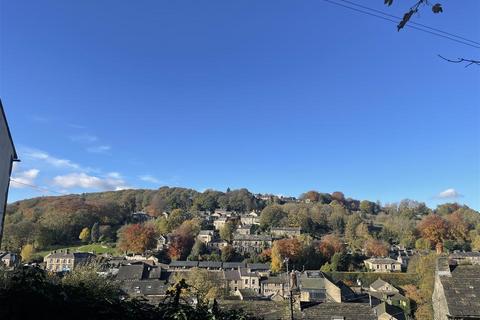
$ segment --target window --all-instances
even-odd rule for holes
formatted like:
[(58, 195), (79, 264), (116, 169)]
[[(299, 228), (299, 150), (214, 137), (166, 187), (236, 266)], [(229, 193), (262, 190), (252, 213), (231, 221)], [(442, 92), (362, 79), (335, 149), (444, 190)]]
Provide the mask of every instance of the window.
[(237, 284), (237, 280), (236, 281), (235, 279), (234, 284)]
[(248, 279), (245, 279), (245, 284), (248, 284)]
[(236, 287), (234, 287), (234, 291), (237, 291), (239, 289)]
[(252, 279), (252, 285), (255, 285), (255, 279)]

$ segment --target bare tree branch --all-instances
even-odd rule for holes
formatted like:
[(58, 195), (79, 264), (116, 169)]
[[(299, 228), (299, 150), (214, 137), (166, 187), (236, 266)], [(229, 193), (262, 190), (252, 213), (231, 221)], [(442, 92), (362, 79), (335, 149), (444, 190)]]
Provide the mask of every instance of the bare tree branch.
[(461, 58), (457, 58), (457, 60), (454, 60), (448, 59), (440, 55), (437, 55), (441, 58), (446, 61), (453, 63), (468, 63), (464, 66), (467, 67), (468, 67), (471, 65), (476, 65), (480, 66), (480, 60), (467, 59)]

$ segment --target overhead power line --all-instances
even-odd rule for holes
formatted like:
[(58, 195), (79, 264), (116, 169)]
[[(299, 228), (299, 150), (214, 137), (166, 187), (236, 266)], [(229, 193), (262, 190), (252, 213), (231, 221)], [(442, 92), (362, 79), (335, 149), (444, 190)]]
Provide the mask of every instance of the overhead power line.
[(14, 179), (10, 179), (10, 181), (20, 185), (26, 186), (36, 190), (39, 191), (45, 192), (58, 194), (61, 195), (68, 195), (65, 193), (63, 193), (45, 188), (31, 184), (24, 183), (16, 180)]
[[(420, 23), (415, 25), (409, 23), (405, 26), (419, 31), (420, 31), (446, 39), (469, 46), (475, 48), (480, 49), (480, 45), (475, 45), (476, 42), (472, 40), (466, 40), (470, 42), (463, 41), (465, 40), (459, 40), (464, 37), (444, 35), (449, 33), (442, 31), (430, 31), (423, 28), (429, 28), (433, 30), (433, 28), (427, 27), (420, 27)], [(391, 18), (390, 15), (386, 16), (386, 14), (381, 11), (373, 9), (367, 9), (372, 11), (381, 13), (381, 15), (360, 9), (353, 7), (331, 0), (323, 0), (323, 1), (342, 7), (358, 12), (381, 19), (392, 22), (396, 24), (399, 22)], [(394, 17), (397, 19), (397, 16), (392, 16)], [(345, 1), (343, 0), (337, 0), (340, 1)], [(361, 6), (367, 8), (369, 7)], [(455, 37), (460, 39), (453, 38)]]
[[(474, 44), (480, 45), (480, 42), (475, 41), (452, 33), (435, 28), (419, 23), (413, 21), (409, 21), (408, 24), (410, 24), (418, 26), (432, 30), (441, 33), (463, 40), (470, 42)], [(341, 1), (362, 8), (375, 12), (379, 13), (383, 15), (397, 19), (400, 21), (402, 18), (398, 16), (393, 15), (383, 11), (379, 10), (363, 5), (347, 0), (338, 0), (336, 1)]]

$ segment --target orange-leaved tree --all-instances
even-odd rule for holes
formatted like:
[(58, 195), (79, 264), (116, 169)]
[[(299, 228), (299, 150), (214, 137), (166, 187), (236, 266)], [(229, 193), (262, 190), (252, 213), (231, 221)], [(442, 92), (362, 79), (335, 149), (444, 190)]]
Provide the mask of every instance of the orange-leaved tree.
[(148, 250), (153, 249), (156, 245), (157, 233), (155, 227), (151, 224), (132, 224), (122, 227), (119, 231), (118, 246), (121, 250), (136, 253), (142, 253)]
[(449, 234), (449, 224), (446, 220), (439, 216), (435, 214), (430, 214), (423, 219), (418, 225), (417, 228), (424, 239), (429, 240), (432, 244), (436, 246), (443, 243), (444, 240), (448, 238)]
[(338, 236), (333, 234), (329, 234), (329, 235), (324, 236), (320, 242), (318, 249), (322, 254), (325, 259), (330, 260), (336, 252), (343, 252), (345, 249), (344, 243), (342, 242)]

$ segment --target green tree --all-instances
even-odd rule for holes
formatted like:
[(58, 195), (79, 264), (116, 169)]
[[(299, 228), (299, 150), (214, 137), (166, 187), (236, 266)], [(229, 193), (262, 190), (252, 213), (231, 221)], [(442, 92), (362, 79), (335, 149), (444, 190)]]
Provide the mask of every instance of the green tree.
[(367, 200), (364, 200), (360, 202), (360, 209), (362, 213), (367, 214), (374, 214), (375, 207), (375, 203)]
[(227, 245), (221, 249), (221, 260), (224, 262), (230, 262), (235, 257), (236, 253), (236, 252), (233, 246), (229, 245)]
[(207, 249), (205, 245), (202, 241), (198, 240), (196, 240), (191, 250), (190, 254), (187, 259), (187, 260), (196, 261), (200, 259), (201, 255), (205, 254), (207, 251)]
[(82, 229), (79, 235), (79, 238), (82, 242), (87, 243), (90, 238), (90, 229), (87, 227), (86, 227)]
[(230, 243), (233, 239), (233, 234), (236, 227), (236, 225), (234, 222), (230, 221), (229, 221), (224, 224), (224, 225), (219, 231), (220, 238)]
[(260, 215), (260, 224), (261, 228), (265, 230), (272, 227), (280, 226), (287, 217), (287, 213), (283, 210), (282, 206), (278, 205), (269, 205), (263, 209)]

